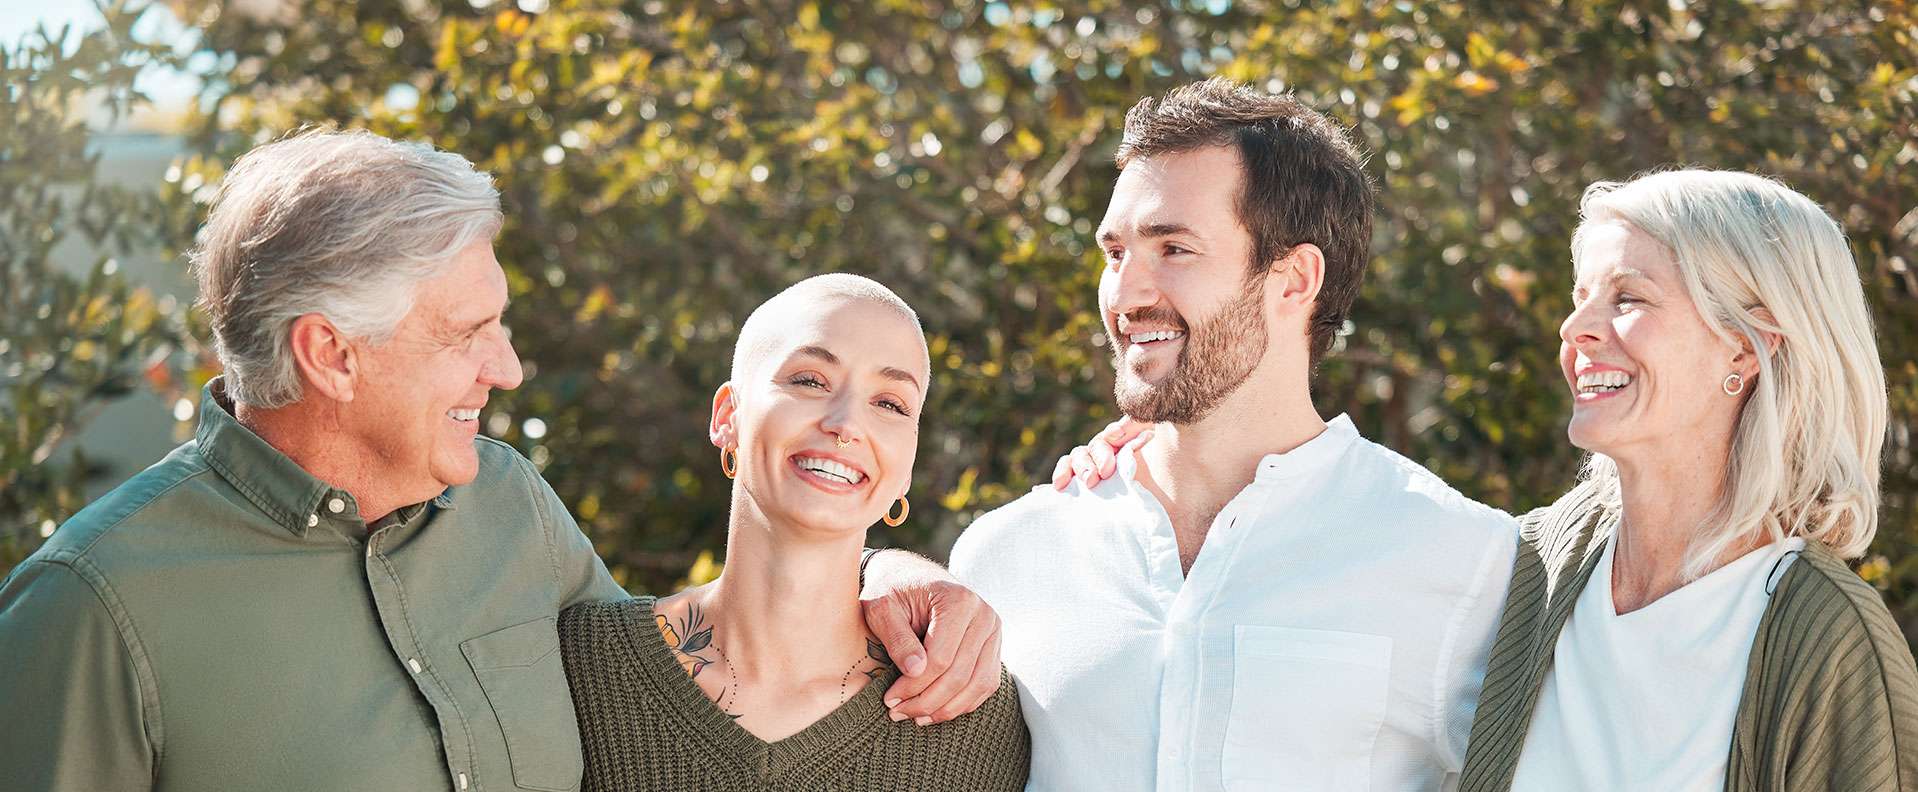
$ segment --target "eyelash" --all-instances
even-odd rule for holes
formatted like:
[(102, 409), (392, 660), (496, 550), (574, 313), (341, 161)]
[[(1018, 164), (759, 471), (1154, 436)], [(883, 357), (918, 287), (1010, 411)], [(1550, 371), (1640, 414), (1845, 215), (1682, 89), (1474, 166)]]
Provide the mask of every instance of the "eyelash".
[[(801, 385), (823, 389), (826, 387), (824, 382), (816, 376), (809, 374), (799, 374), (792, 377), (789, 382), (795, 385)], [(903, 416), (910, 416), (909, 410), (901, 403), (894, 400), (886, 399), (879, 402), (883, 407)]]

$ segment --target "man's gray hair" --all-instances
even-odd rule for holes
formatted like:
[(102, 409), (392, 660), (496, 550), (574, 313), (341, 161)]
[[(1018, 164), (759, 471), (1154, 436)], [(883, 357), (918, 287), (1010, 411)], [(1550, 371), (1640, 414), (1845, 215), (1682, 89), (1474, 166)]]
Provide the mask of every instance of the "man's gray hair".
[(190, 260), (199, 286), (199, 304), (209, 318), (229, 395), (236, 402), (271, 410), (300, 400), (301, 383), (291, 351), (290, 326), (297, 317), (317, 312), (349, 337), (383, 344), (412, 306), (417, 286), (466, 246), (495, 236), (503, 220), (492, 178), (455, 153), (438, 151), (426, 144), (394, 141), (365, 131), (318, 130), (301, 133), (256, 148), (239, 159), (224, 180)]

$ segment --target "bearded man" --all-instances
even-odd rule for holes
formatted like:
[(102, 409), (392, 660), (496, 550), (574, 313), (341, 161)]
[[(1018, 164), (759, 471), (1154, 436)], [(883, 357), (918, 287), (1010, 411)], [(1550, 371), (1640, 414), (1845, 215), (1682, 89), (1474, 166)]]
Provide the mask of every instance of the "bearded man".
[(1423, 468), (1360, 436), (1347, 416), (1324, 421), (1311, 402), (1310, 375), (1345, 323), (1368, 257), (1374, 196), (1358, 149), (1334, 123), (1295, 100), (1213, 80), (1140, 102), (1127, 116), (1114, 195), (1097, 236), (1106, 256), (1098, 297), (1117, 372), (1115, 398), (1122, 412), (1157, 429), (1122, 448), (1115, 476), (1091, 487), (1042, 488), (975, 521), (952, 550), (952, 569), (1004, 619), (1003, 659), (1018, 678), (1033, 742), (1033, 790), (1440, 789), (1458, 772), (1515, 548), (1516, 528), (1508, 516), (1466, 499)]

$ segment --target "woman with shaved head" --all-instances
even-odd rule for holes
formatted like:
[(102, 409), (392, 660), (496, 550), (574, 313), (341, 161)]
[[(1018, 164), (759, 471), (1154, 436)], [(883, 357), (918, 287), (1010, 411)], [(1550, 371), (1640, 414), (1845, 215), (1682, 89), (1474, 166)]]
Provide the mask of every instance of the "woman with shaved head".
[[(1023, 789), (1030, 747), (1013, 682), (1002, 674), (999, 688), (976, 712), (928, 726), (891, 720), (883, 694), (898, 672), (862, 620), (858, 599), (861, 551), (867, 528), (878, 519), (897, 526), (909, 516), (908, 490), (930, 369), (923, 333), (913, 310), (887, 288), (863, 277), (831, 273), (799, 282), (757, 308), (740, 330), (729, 380), (714, 395), (709, 432), (732, 487), (726, 565), (718, 580), (668, 597), (582, 605), (566, 611), (560, 624), (562, 650), (585, 748), (585, 790)], [(988, 641), (983, 630), (966, 641)]]

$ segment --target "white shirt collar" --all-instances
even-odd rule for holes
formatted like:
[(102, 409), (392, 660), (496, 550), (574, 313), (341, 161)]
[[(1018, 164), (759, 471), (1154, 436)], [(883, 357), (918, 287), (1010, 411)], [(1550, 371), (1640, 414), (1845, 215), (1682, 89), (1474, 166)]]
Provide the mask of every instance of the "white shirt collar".
[[(1360, 436), (1348, 415), (1342, 413), (1328, 422), (1322, 432), (1290, 451), (1264, 455), (1259, 462), (1254, 481), (1290, 478), (1321, 469), (1343, 454)], [(1116, 469), (1119, 475), (1129, 484), (1135, 480), (1137, 465), (1137, 454), (1143, 443), (1136, 438), (1121, 449)]]

